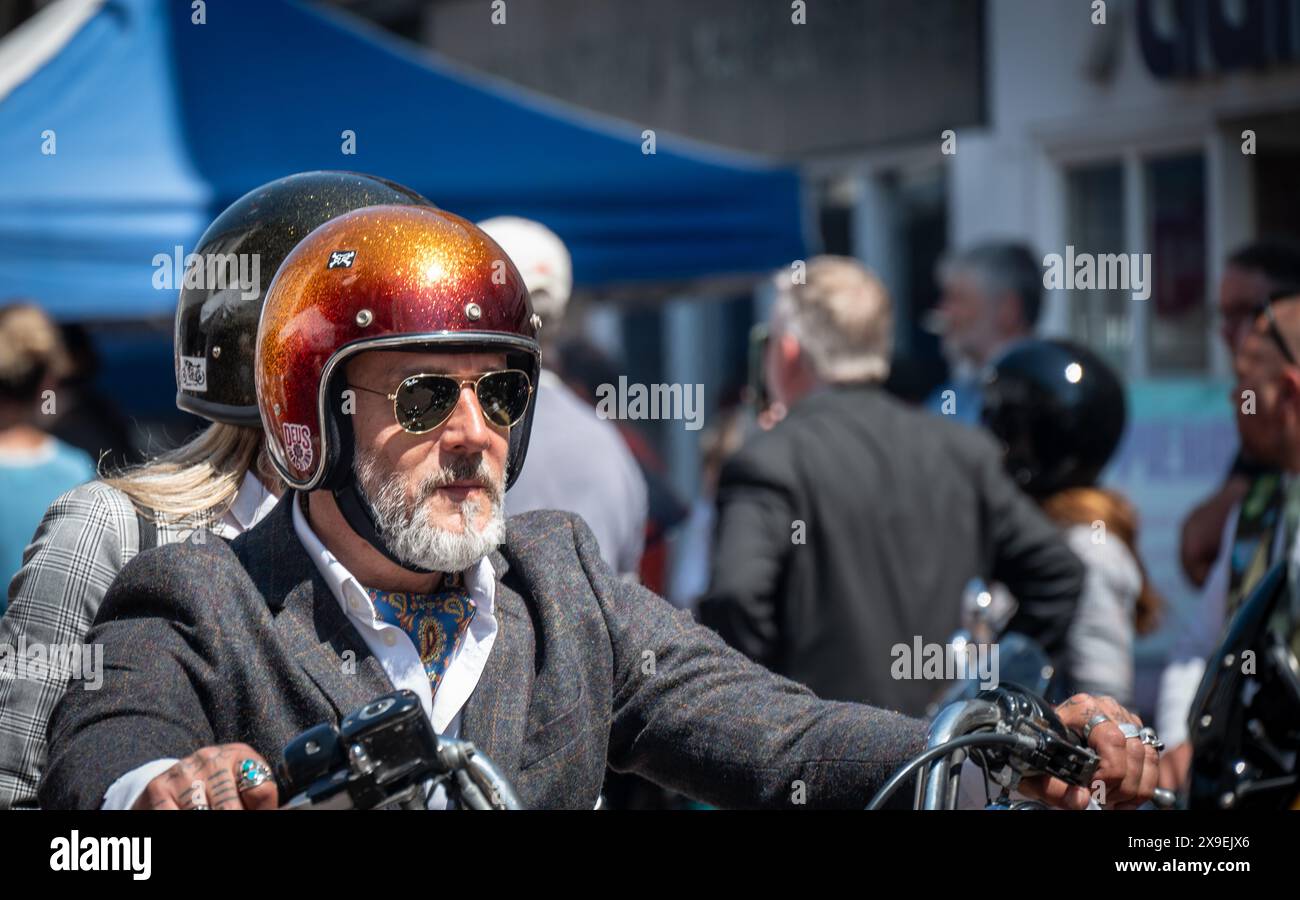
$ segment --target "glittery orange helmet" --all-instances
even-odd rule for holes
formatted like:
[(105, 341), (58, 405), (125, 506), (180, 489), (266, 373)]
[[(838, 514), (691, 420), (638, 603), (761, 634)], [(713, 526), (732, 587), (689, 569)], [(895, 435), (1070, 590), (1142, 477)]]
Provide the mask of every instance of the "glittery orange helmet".
[[(298, 490), (332, 489), (350, 523), (369, 539), (367, 523), (354, 521), (357, 492), (352, 474), (353, 440), (350, 416), (344, 413), (345, 362), (366, 349), (506, 353), (508, 366), (526, 371), (535, 386), (540, 366), (537, 326), (524, 281), (503, 250), (474, 224), (453, 214), (430, 207), (380, 205), (344, 214), (311, 231), (286, 257), (269, 288), (258, 328), (255, 379), (261, 417), (273, 463), (287, 483)], [(524, 463), (535, 405), (530, 396), (526, 413), (510, 430), (506, 486), (514, 483)]]

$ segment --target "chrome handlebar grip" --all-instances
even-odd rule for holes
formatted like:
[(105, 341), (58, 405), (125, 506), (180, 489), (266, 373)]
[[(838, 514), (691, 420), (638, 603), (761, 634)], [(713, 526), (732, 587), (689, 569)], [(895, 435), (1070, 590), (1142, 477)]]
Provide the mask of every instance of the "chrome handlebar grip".
[[(996, 725), (1002, 719), (1002, 711), (998, 706), (985, 700), (973, 699), (945, 706), (932, 722), (928, 735), (927, 749), (936, 747), (956, 738), (980, 729)], [(926, 767), (919, 800), (921, 809), (948, 809), (955, 807), (960, 767), (953, 769), (954, 755), (961, 754), (964, 759), (965, 751), (957, 750), (953, 753), (935, 760)]]
[(524, 808), (509, 782), (489, 758), (477, 750), (473, 743), (461, 740), (440, 738), (438, 752), (439, 758), (449, 771), (454, 772), (457, 779), (462, 801), (471, 808), (515, 810)]

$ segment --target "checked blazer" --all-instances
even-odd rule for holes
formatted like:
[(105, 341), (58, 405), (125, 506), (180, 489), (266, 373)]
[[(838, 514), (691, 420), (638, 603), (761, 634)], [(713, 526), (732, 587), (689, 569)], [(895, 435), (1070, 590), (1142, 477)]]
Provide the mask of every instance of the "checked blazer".
[[(9, 583), (9, 607), (0, 620), (0, 646), (16, 649), (22, 645), (75, 645), (83, 642), (108, 588), (127, 562), (136, 556), (140, 548), (140, 525), (135, 507), (124, 493), (100, 481), (91, 481), (67, 492), (51, 503), (24, 554), (23, 565)], [(0, 808), (35, 808), (37, 789), (46, 758), (46, 728), (52, 710), (67, 686), (67, 679), (57, 672), (48, 672), (42, 677), (0, 679)], [(199, 523), (196, 519), (155, 519), (156, 543), (163, 544), (187, 539)], [(217, 522), (213, 530), (220, 535), (223, 523)]]

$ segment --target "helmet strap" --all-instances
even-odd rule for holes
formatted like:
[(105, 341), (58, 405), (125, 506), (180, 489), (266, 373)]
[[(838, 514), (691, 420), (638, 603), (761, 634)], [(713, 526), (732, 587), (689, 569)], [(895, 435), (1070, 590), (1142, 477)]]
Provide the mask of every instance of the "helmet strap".
[(389, 560), (403, 569), (421, 574), (431, 574), (433, 571), (415, 566), (401, 560), (392, 553), (377, 528), (373, 511), (369, 503), (357, 486), (355, 479), (349, 479), (346, 484), (331, 491), (338, 508), (349, 525), (356, 534), (380, 552)]
[(350, 418), (337, 411), (341, 409), (342, 392), (346, 384), (342, 368), (329, 385), (329, 395), (333, 400), (331, 412), (326, 421), (330, 441), (336, 449), (327, 465), (328, 469), (320, 487), (330, 491), (341, 514), (353, 531), (390, 561), (404, 570), (430, 575), (432, 571), (410, 565), (394, 555), (379, 532), (373, 508), (358, 486), (357, 477), (353, 469), (355, 439)]

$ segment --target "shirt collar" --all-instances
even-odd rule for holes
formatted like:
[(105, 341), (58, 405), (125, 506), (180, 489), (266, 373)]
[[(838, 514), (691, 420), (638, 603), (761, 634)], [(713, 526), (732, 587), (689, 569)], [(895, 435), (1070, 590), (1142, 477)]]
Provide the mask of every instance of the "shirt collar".
[[(373, 605), (366, 589), (319, 539), (310, 526), (296, 497), (292, 505), (293, 527), (298, 538), (346, 614), (355, 614), (357, 608), (349, 601), (355, 599), (364, 604), (374, 618)], [(494, 616), (495, 583), (495, 571), (488, 556), (464, 572), (464, 586), (471, 596), (480, 615)]]
[(247, 531), (275, 507), (279, 499), (250, 471), (245, 472), (239, 491), (226, 513), (242, 531)]

